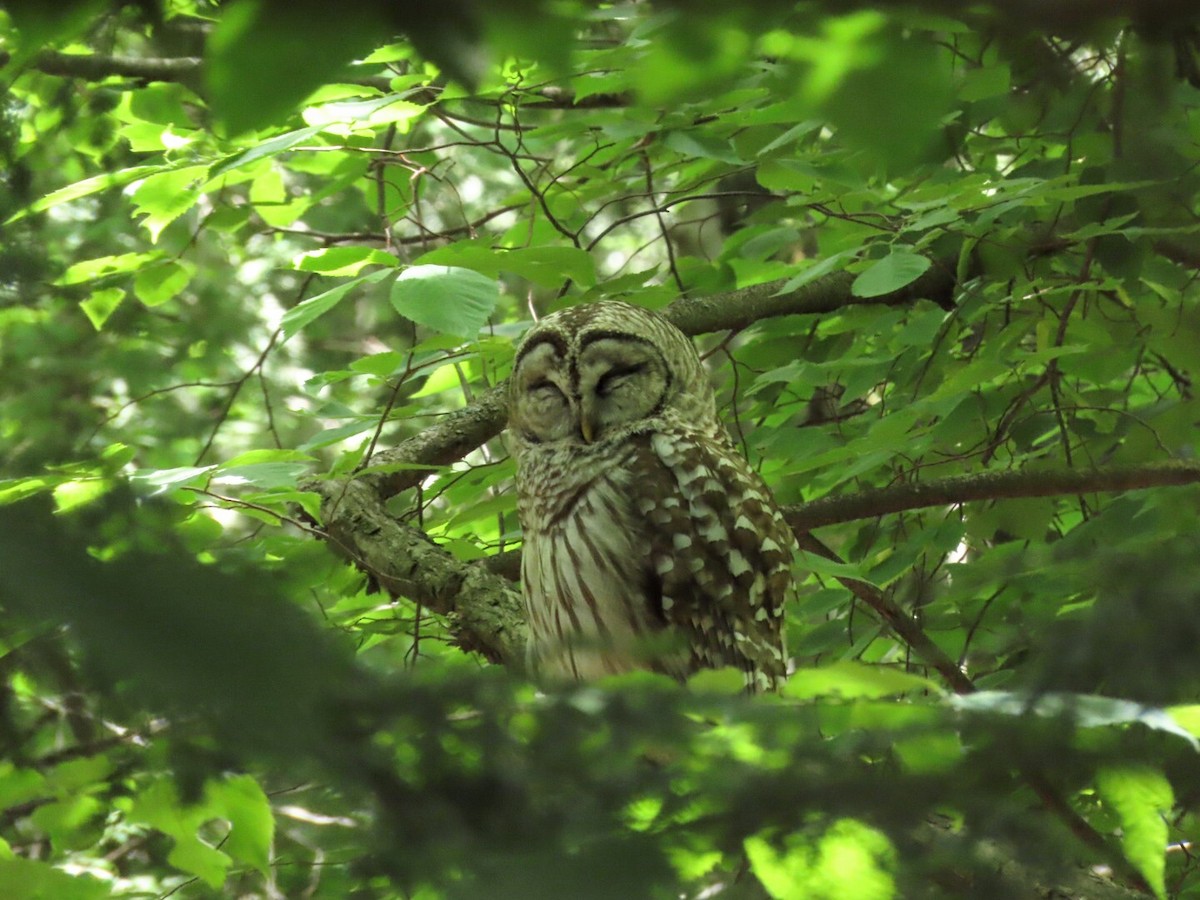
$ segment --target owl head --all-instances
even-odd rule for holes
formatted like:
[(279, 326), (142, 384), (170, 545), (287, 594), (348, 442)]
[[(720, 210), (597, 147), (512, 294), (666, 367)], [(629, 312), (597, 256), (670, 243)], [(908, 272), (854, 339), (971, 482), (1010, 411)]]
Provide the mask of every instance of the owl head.
[(604, 301), (573, 307), (542, 319), (527, 333), (518, 348), (509, 390), (509, 429), (512, 437), (522, 442), (585, 445), (598, 444), (667, 421), (706, 433), (718, 428), (714, 396), (705, 371), (692, 342), (663, 316), (620, 301)]

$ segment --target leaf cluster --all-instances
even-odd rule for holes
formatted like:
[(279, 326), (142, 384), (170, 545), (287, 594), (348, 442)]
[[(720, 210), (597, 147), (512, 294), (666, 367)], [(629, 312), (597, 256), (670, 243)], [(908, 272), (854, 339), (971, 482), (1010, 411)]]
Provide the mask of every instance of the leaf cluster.
[[(10, 898), (137, 896), (603, 897), (1200, 896), (1189, 846), (1196, 830), (1198, 528), (1194, 359), (1199, 344), (1196, 13), (1158, 2), (1081, 16), (1075, 3), (992, 5), (520, 3), (362, 4), (354, 15), (274, 1), (13, 4), (0, 14), (6, 92), (0, 107), (0, 505), (0, 892)], [(542, 695), (523, 679), (512, 465), (498, 436), (513, 343), (535, 314), (611, 296), (659, 310), (699, 341), (732, 436), (786, 508), (804, 548), (788, 623), (796, 672), (779, 697), (745, 698), (726, 672), (704, 672), (686, 687), (644, 674)]]

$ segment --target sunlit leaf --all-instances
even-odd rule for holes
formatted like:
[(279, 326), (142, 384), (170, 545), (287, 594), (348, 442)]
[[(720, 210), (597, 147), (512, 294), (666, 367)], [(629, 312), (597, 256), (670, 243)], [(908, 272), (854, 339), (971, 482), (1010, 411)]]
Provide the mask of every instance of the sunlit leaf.
[(177, 296), (188, 284), (192, 276), (190, 265), (168, 260), (156, 265), (141, 269), (134, 278), (134, 293), (143, 304), (150, 307), (158, 306)]
[(141, 223), (147, 230), (152, 241), (157, 241), (164, 228), (193, 206), (199, 197), (206, 172), (205, 166), (188, 166), (152, 174), (145, 178), (131, 196), (137, 213), (143, 216)]
[(1158, 897), (1165, 897), (1165, 853), (1169, 831), (1166, 816), (1174, 803), (1174, 793), (1169, 782), (1161, 772), (1147, 766), (1123, 765), (1105, 767), (1097, 774), (1097, 787), (1102, 800), (1116, 812), (1122, 828), (1121, 845), (1126, 856), (1142, 875)]
[(317, 272), (330, 276), (356, 276), (365, 266), (372, 265), (394, 266), (399, 262), (393, 255), (377, 249), (364, 247), (333, 247), (301, 253), (295, 260), (296, 269)]
[(434, 330), (467, 338), (474, 337), (484, 326), (499, 300), (499, 289), (495, 280), (468, 269), (442, 266), (423, 265), (406, 268), (392, 285), (390, 299), (396, 311), (418, 323)]
[(925, 692), (941, 693), (942, 688), (930, 679), (885, 666), (872, 666), (845, 660), (818, 668), (799, 669), (791, 674), (783, 689), (784, 696), (803, 698), (831, 695), (847, 698), (877, 698), (913, 692)]
[(844, 819), (834, 823), (822, 833), (811, 838), (801, 835), (791, 836), (781, 842), (782, 848), (777, 847), (777, 842), (761, 836), (746, 838), (745, 847), (753, 871), (771, 896), (780, 900), (802, 897), (824, 900), (852, 896), (866, 900), (888, 900), (896, 896), (892, 870), (896, 864), (895, 851), (884, 834), (857, 821)]
[(15, 900), (40, 900), (51, 897), (55, 900), (103, 900), (112, 896), (109, 882), (89, 874), (70, 874), (45, 862), (15, 858), (11, 859), (0, 859), (0, 882), (4, 885), (7, 896)]
[(89, 196), (112, 187), (121, 187), (162, 170), (161, 166), (137, 166), (116, 171), (99, 174), (51, 192), (33, 203), (28, 208), (18, 211), (6, 221), (13, 224), (32, 213), (40, 212), (74, 200)]
[(205, 788), (205, 798), (207, 803), (220, 810), (221, 817), (229, 821), (231, 828), (227, 841), (221, 846), (234, 860), (251, 866), (266, 875), (270, 865), (270, 854), (274, 836), (274, 819), (268, 798), (256, 780), (247, 774), (218, 780), (210, 780)]
[(109, 318), (117, 309), (126, 296), (125, 290), (118, 288), (106, 288), (93, 291), (86, 299), (80, 302), (80, 306), (96, 330), (100, 331)]
[(68, 285), (81, 283), (112, 275), (129, 273), (138, 271), (161, 258), (161, 254), (156, 252), (147, 253), (127, 253), (79, 261), (72, 264), (54, 283), (62, 285)]

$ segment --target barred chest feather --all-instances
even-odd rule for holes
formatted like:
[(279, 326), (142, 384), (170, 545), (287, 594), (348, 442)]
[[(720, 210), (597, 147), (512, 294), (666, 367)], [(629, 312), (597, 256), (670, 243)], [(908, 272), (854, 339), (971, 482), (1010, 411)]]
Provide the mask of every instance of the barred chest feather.
[(661, 614), (646, 600), (649, 576), (644, 548), (635, 546), (640, 532), (635, 502), (640, 491), (630, 465), (637, 451), (631, 443), (623, 446), (572, 448), (575, 459), (564, 460), (563, 449), (542, 453), (538, 447), (525, 448), (519, 471), (520, 509), (524, 539), (522, 577), (531, 633), (530, 661), (543, 678), (585, 680), (639, 668), (639, 640), (662, 628)]

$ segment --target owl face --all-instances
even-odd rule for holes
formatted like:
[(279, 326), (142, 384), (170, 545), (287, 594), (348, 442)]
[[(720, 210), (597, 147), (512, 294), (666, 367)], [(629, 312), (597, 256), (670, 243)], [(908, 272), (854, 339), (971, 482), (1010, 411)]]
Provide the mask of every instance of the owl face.
[(572, 308), (543, 319), (527, 334), (518, 351), (509, 393), (509, 429), (518, 439), (535, 444), (597, 444), (668, 413), (702, 416), (694, 395), (698, 386), (708, 401), (708, 418), (712, 417), (711, 391), (694, 347), (684, 335), (658, 315), (622, 302), (610, 301)]

